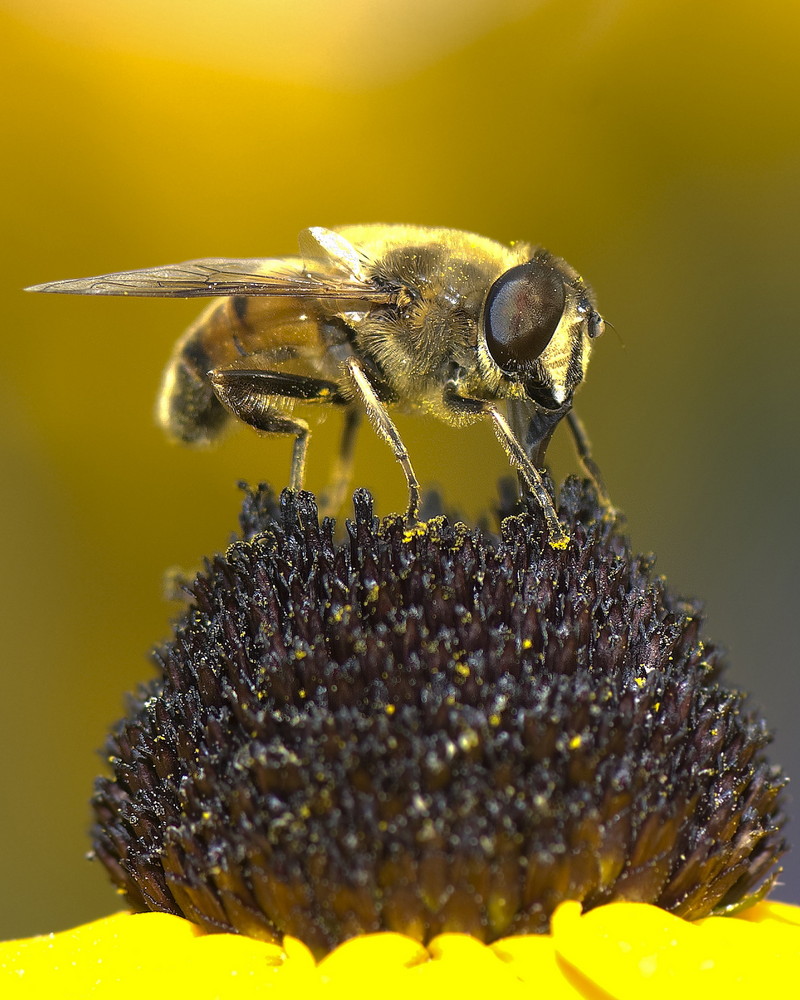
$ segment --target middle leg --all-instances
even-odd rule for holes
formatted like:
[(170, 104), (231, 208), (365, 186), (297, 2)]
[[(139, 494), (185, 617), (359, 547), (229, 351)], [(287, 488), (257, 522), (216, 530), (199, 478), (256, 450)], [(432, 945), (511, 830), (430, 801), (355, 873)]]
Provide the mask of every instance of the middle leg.
[(572, 434), (579, 461), (584, 471), (592, 483), (597, 493), (598, 499), (605, 510), (605, 516), (613, 520), (618, 517), (619, 513), (612, 503), (599, 468), (593, 458), (589, 441), (583, 424), (573, 410), (566, 415), (567, 423)]
[(405, 475), (409, 492), (409, 502), (406, 515), (406, 519), (409, 524), (417, 523), (419, 518), (420, 496), (420, 488), (406, 448), (393, 421), (359, 361), (351, 356), (345, 363), (351, 375), (353, 383), (365, 407), (368, 416), (376, 431), (390, 446)]

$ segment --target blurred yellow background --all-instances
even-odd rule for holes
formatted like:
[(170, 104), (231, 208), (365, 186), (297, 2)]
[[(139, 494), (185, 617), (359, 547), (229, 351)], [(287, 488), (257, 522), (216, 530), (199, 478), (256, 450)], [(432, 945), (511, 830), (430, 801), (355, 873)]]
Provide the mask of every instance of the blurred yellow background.
[[(428, 0), (308, 2), (177, 0), (0, 0), (3, 347), (0, 369), (2, 559), (2, 823), (0, 827), (0, 938), (58, 929), (107, 913), (118, 904), (99, 867), (85, 863), (88, 800), (106, 730), (123, 711), (123, 693), (151, 675), (147, 649), (166, 634), (175, 608), (163, 599), (163, 572), (173, 566), (189, 569), (226, 542), (236, 523), (239, 479), (286, 481), (290, 451), (287, 441), (265, 442), (243, 428), (210, 453), (181, 449), (166, 442), (151, 416), (160, 373), (176, 336), (199, 309), (191, 302), (25, 296), (26, 284), (204, 257), (292, 254), (298, 229), (376, 220), (454, 226), (496, 238), (537, 240), (575, 264), (596, 287), (603, 314), (615, 325), (597, 345), (578, 406), (615, 501), (626, 510), (635, 547), (654, 552), (675, 589), (707, 600), (709, 634), (730, 648), (730, 682), (751, 690), (777, 734), (772, 757), (798, 776), (797, 530), (800, 213), (800, 7), (795, 0), (708, 2), (692, 0)], [(439, 482), (470, 517), (481, 511), (508, 465), (488, 426), (460, 433), (410, 418), (399, 422), (422, 480)], [(381, 513), (405, 504), (403, 479), (386, 447), (366, 428), (358, 445), (357, 482), (373, 486)], [(309, 486), (320, 488), (338, 424), (332, 418), (312, 437)], [(800, 903), (800, 858), (789, 858), (779, 899)], [(575, 469), (563, 431), (551, 450), (558, 475)]]

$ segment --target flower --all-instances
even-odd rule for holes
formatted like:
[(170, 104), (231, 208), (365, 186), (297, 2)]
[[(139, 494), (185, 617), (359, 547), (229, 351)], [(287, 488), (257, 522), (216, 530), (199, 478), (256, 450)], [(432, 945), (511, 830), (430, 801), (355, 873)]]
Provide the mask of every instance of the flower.
[(202, 998), (323, 991), (350, 997), (452, 991), (530, 995), (604, 997), (673, 996), (676, 989), (748, 996), (777, 969), (800, 971), (800, 909), (761, 901), (775, 881), (782, 852), (781, 773), (765, 759), (768, 730), (740, 693), (722, 686), (720, 651), (702, 637), (699, 606), (672, 594), (604, 516), (590, 490), (572, 480), (562, 490), (559, 511), (572, 540), (565, 549), (551, 547), (537, 508), (503, 509), (498, 537), (437, 516), (410, 529), (399, 516), (377, 521), (369, 494), (360, 490), (342, 542), (308, 493), (247, 491), (240, 537), (186, 586), (188, 601), (171, 640), (155, 652), (158, 677), (140, 691), (107, 743), (112, 775), (98, 779), (94, 797), (94, 852), (134, 911), (61, 934), (4, 945), (0, 966), (25, 998), (58, 973), (58, 996), (140, 996), (149, 989)]
[(133, 909), (181, 914), (208, 930), (235, 931), (273, 942), (287, 933), (305, 942), (318, 958), (354, 935), (390, 930), (426, 942), (444, 932), (461, 932), (489, 942), (515, 934), (546, 931), (557, 904), (578, 899), (587, 909), (619, 900), (647, 902), (693, 920), (753, 900), (769, 888), (783, 847), (778, 797), (784, 780), (762, 755), (769, 738), (762, 720), (744, 710), (742, 695), (719, 685), (720, 654), (701, 637), (699, 608), (672, 595), (599, 512), (594, 497), (572, 481), (561, 498), (561, 512), (573, 540), (565, 551), (550, 547), (537, 509), (503, 518), (499, 539), (438, 517), (409, 530), (399, 516), (377, 521), (369, 494), (359, 490), (344, 541), (335, 542), (333, 521), (320, 522), (312, 495), (284, 493), (279, 504), (267, 488), (246, 495), (242, 537), (189, 585), (190, 602), (172, 640), (155, 654), (160, 676), (141, 692), (106, 746), (113, 776), (97, 781), (93, 849)]

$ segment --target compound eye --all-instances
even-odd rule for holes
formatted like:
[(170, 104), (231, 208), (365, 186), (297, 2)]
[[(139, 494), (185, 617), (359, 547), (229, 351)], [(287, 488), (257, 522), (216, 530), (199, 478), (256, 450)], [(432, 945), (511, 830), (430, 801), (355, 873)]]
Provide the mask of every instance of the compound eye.
[(522, 371), (542, 354), (556, 330), (564, 310), (565, 294), (563, 282), (552, 268), (535, 259), (507, 271), (494, 282), (489, 291), (484, 312), (484, 329), (487, 347), (492, 358), (503, 371), (510, 373)]

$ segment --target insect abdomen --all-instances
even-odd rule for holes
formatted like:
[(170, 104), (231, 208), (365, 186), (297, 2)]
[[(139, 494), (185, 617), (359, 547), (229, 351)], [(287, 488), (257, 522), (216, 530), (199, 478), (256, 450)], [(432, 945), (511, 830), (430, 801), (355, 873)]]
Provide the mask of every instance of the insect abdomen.
[(164, 374), (157, 409), (157, 420), (170, 436), (184, 444), (204, 444), (213, 441), (231, 417), (217, 397), (207, 374), (215, 368), (232, 360), (237, 354), (230, 332), (230, 314), (235, 311), (231, 300), (227, 299), (211, 305), (185, 333), (178, 343)]

